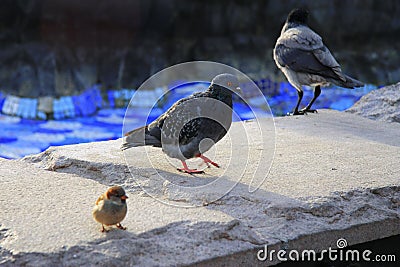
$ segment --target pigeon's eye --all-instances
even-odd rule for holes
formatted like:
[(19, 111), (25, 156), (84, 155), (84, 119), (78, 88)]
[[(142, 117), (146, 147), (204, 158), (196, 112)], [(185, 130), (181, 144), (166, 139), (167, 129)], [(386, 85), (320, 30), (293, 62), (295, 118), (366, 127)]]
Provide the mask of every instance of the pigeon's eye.
[(232, 82), (227, 82), (228, 87), (229, 86), (232, 86), (233, 85)]

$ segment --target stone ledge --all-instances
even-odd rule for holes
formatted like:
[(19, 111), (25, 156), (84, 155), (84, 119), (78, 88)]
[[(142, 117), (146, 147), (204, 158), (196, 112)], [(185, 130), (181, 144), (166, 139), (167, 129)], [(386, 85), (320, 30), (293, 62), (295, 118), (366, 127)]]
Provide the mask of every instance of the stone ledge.
[[(206, 199), (216, 192), (211, 191), (204, 194), (180, 194), (167, 183), (159, 184), (152, 181), (154, 169), (149, 167), (147, 158), (155, 159), (155, 168), (172, 181), (187, 186), (199, 185), (212, 181), (221, 170), (207, 169), (205, 176), (192, 176), (177, 173), (158, 149), (135, 148), (128, 151), (127, 156), (135, 156), (135, 166), (129, 166), (134, 176), (141, 179), (132, 178), (119, 147), (122, 140), (50, 148), (45, 152), (16, 161), (0, 160), (0, 181), (3, 192), (0, 196), (0, 263), (6, 266), (11, 265), (104, 265), (110, 266), (123, 265), (159, 266), (182, 265), (216, 266), (232, 264), (250, 266), (275, 264), (256, 261), (256, 252), (266, 244), (271, 248), (310, 249), (320, 250), (335, 246), (337, 238), (344, 237), (351, 245), (400, 234), (400, 165), (400, 126), (361, 118), (353, 114), (322, 110), (319, 114), (297, 117), (284, 117), (275, 119), (276, 135), (275, 157), (267, 179), (255, 193), (248, 192), (251, 174), (247, 172), (229, 194), (210, 204)], [(99, 226), (92, 220), (90, 211), (95, 200), (110, 184), (123, 184), (129, 193), (127, 218), (122, 223), (128, 227), (127, 231), (114, 230), (106, 234), (99, 233)], [(140, 187), (161, 199), (167, 199), (171, 202), (200, 205), (196, 208), (184, 208), (163, 204), (143, 192)], [(239, 138), (241, 124), (235, 122), (230, 131), (231, 138)], [(217, 153), (223, 161), (229, 146), (222, 140)], [(227, 184), (233, 183), (229, 176), (223, 176)], [(253, 128), (254, 122), (247, 122), (244, 127)], [(236, 168), (230, 162), (225, 168)]]
[(374, 90), (364, 96), (350, 108), (345, 111), (352, 113), (371, 119), (388, 122), (400, 123), (400, 96), (399, 92), (400, 88), (400, 83), (386, 86), (377, 90)]

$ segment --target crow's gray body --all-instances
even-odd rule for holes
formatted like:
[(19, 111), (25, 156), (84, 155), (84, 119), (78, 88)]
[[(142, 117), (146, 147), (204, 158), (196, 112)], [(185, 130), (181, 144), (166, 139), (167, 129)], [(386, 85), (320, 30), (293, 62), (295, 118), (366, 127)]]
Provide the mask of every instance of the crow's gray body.
[[(302, 9), (296, 9), (290, 13), (273, 50), (273, 55), (275, 62), (278, 67), (285, 75), (290, 83), (295, 87), (298, 92), (299, 96), (298, 102), (293, 113), (294, 115), (303, 114), (304, 112), (311, 111), (311, 105), (319, 95), (321, 86), (327, 86), (332, 83), (339, 86), (352, 89), (353, 88), (363, 86), (363, 83), (350, 77), (343, 73), (339, 64), (325, 45), (324, 45), (321, 37), (307, 26), (308, 12)], [(314, 98), (306, 108), (302, 112), (297, 110), (303, 94), (302, 85), (315, 86), (315, 91)]]

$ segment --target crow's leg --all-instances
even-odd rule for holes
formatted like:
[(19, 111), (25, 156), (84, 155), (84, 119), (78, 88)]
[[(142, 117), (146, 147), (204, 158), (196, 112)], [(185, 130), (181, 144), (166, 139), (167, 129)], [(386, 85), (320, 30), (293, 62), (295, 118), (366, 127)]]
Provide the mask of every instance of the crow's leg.
[(211, 160), (205, 156), (201, 154), (197, 156), (200, 157), (208, 166), (208, 162), (209, 163), (218, 168), (220, 168), (219, 164), (216, 163)]
[(189, 169), (185, 161), (181, 161), (183, 165), (183, 168), (179, 168), (176, 170), (190, 174), (199, 174), (204, 173), (204, 171), (195, 169)]
[(300, 87), (300, 89), (298, 89), (296, 88), (298, 95), (298, 100), (296, 105), (293, 111), (293, 112), (286, 114), (289, 115), (304, 115), (305, 113), (305, 112), (301, 110), (300, 112), (298, 109), (300, 104), (303, 97), (303, 92)]
[(314, 89), (314, 95), (312, 99), (308, 105), (300, 111), (307, 112), (309, 112), (314, 113), (318, 111), (316, 109), (312, 110), (311, 107), (320, 94), (321, 92), (321, 90), (320, 85), (317, 85)]

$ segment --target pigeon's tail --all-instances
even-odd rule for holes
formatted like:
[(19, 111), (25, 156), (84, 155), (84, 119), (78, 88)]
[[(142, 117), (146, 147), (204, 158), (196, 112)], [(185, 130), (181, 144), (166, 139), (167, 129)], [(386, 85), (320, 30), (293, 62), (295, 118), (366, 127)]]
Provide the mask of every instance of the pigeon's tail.
[(133, 130), (125, 134), (125, 136), (123, 140), (123, 144), (121, 146), (121, 150), (125, 150), (133, 147), (151, 145), (149, 146), (161, 147), (161, 143), (159, 139), (149, 133), (147, 126), (143, 126), (143, 127)]
[(353, 89), (357, 87), (360, 87), (364, 86), (364, 83), (344, 74), (343, 75), (346, 80), (345, 81), (338, 79), (333, 80), (332, 82), (337, 85), (346, 88)]

